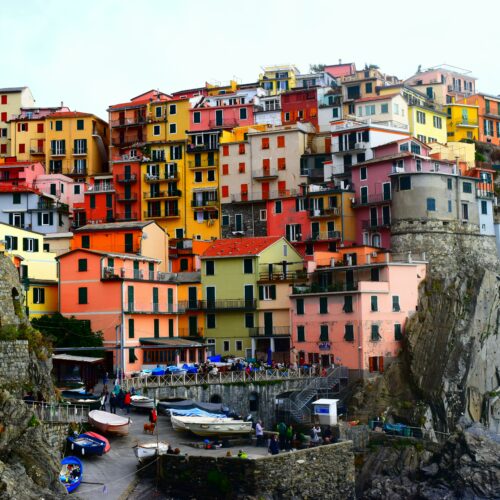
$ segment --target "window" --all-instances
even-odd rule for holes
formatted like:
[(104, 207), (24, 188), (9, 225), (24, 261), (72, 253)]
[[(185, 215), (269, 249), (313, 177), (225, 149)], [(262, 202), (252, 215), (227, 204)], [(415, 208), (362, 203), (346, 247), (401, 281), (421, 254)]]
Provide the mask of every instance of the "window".
[(259, 220), (262, 221), (267, 221), (267, 210), (265, 209), (261, 209), (259, 213)]
[(170, 104), (169, 107), (169, 114), (171, 115), (175, 115), (176, 113), (176, 104)]
[(132, 253), (134, 252), (133, 235), (132, 233), (126, 233), (124, 236), (124, 249), (126, 253)]
[(360, 170), (360, 180), (366, 180), (367, 178), (367, 168), (365, 167), (361, 167)]
[(241, 173), (245, 173), (246, 167), (245, 162), (240, 162), (238, 168), (238, 172)]
[(373, 84), (370, 82), (369, 82), (365, 84), (365, 92), (368, 93), (372, 93), (373, 89)]
[(23, 238), (23, 251), (32, 252), (38, 252), (39, 250), (39, 243), (37, 239), (31, 238)]
[(236, 340), (235, 343), (235, 350), (238, 351), (242, 351), (243, 349), (243, 342), (240, 340)]
[(346, 295), (345, 297), (344, 295), (344, 300), (343, 311), (346, 313), (352, 313), (353, 311), (353, 297), (350, 295)]
[(399, 296), (393, 296), (392, 299), (392, 308), (393, 312), (400, 312)]
[(215, 275), (215, 261), (211, 260), (206, 260), (205, 263), (205, 273), (207, 276), (214, 275)]
[(176, 145), (170, 147), (170, 159), (173, 160), (181, 160), (182, 158), (182, 147), (178, 145)]
[(25, 153), (25, 144), (19, 144), (19, 153), (21, 154)]
[(319, 300), (319, 310), (320, 314), (327, 314), (328, 312), (328, 298), (326, 297), (320, 297)]
[(203, 173), (200, 171), (195, 171), (194, 182), (199, 183), (203, 181)]
[(320, 325), (320, 336), (319, 340), (325, 342), (323, 341), (328, 341), (329, 337), (329, 329), (328, 325)]
[(244, 259), (244, 274), (253, 274), (253, 259), (249, 258), (245, 258), (247, 259)]
[(366, 186), (362, 186), (360, 189), (360, 198), (361, 204), (367, 204), (368, 202), (368, 187)]
[(452, 201), (450, 200), (448, 200), (448, 212), (451, 213), (452, 211)]
[(426, 117), (425, 113), (421, 111), (417, 111), (416, 114), (416, 119), (417, 123), (424, 124), (426, 123)]
[(207, 314), (206, 317), (207, 324), (207, 328), (210, 329), (216, 328), (216, 315), (214, 314)]
[(488, 213), (487, 206), (487, 202), (485, 200), (481, 200), (481, 214), (483, 215), (487, 215)]
[(466, 203), (462, 203), (462, 219), (466, 221), (467, 220), (469, 219), (468, 212), (468, 206)]
[(247, 108), (240, 108), (239, 112), (239, 116), (240, 120), (246, 120), (247, 118)]
[(290, 241), (300, 241), (302, 236), (301, 231), (301, 224), (288, 224), (285, 226), (286, 234), (286, 238)]
[(211, 182), (215, 181), (215, 170), (208, 170), (207, 173), (207, 181)]
[(154, 338), (159, 338), (160, 336), (160, 327), (159, 320), (160, 319), (156, 318), (154, 320)]
[[(1, 104), (3, 105), (8, 103), (8, 96), (4, 94), (4, 95), (1, 96)], [(3, 119), (2, 120), (3, 122)]]
[(278, 170), (285, 170), (286, 168), (286, 158), (278, 158), (277, 161)]
[(381, 105), (381, 114), (387, 114), (389, 112), (388, 109), (388, 103), (385, 103)]
[(224, 340), (223, 343), (223, 351), (225, 352), (229, 352), (230, 350), (230, 341)]
[(13, 204), (21, 204), (21, 193), (13, 193)]
[(436, 203), (434, 198), (427, 198), (427, 211), (436, 211)]
[[(224, 214), (223, 216), (222, 214), (222, 226), (225, 227), (229, 226), (230, 219), (229, 215)], [(223, 188), (226, 187), (228, 186), (223, 186)]]
[(433, 122), (434, 128), (442, 129), (442, 119), (441, 117), (433, 116)]
[(365, 114), (368, 116), (375, 115), (376, 113), (376, 106), (374, 105), (369, 105), (365, 106)]
[(81, 272), (86, 272), (87, 270), (87, 260), (86, 258), (84, 259), (78, 259), (78, 271)]
[(304, 299), (300, 298), (299, 298), (297, 299), (296, 300), (296, 314), (299, 315), (304, 315)]
[(394, 326), (394, 340), (396, 341), (400, 341), (403, 339), (402, 335), (402, 331), (401, 324), (397, 323), (395, 323)]
[(84, 120), (82, 119), (78, 119), (77, 122), (77, 130), (84, 130)]
[(281, 214), (282, 212), (282, 202), (281, 200), (277, 200), (276, 202), (275, 200), (275, 214)]
[(78, 304), (87, 304), (88, 302), (87, 291), (87, 287), (79, 287), (78, 290)]
[(194, 124), (198, 124), (201, 123), (201, 112), (199, 111), (195, 111), (193, 114), (193, 122)]
[(276, 300), (276, 285), (262, 285), (260, 286), (259, 287), (259, 300), (269, 301), (270, 300)]
[(350, 324), (346, 324), (344, 328), (344, 340), (349, 342), (353, 342), (354, 340), (354, 325)]
[(134, 338), (135, 334), (135, 326), (134, 319), (130, 318), (128, 320), (128, 337), (130, 338)]
[(472, 183), (468, 182), (463, 182), (462, 187), (464, 193), (468, 193), (468, 194), (472, 193)]
[(305, 327), (302, 325), (298, 325), (297, 328), (297, 342), (304, 342), (305, 340)]
[(57, 120), (56, 122), (55, 120), (55, 130), (58, 131), (62, 131), (63, 129), (63, 122), (61, 120)]
[(153, 136), (159, 136), (161, 132), (161, 128), (160, 125), (154, 125), (153, 128)]
[(225, 198), (229, 196), (229, 186), (225, 185), (221, 186), (221, 195), (224, 199)]
[(245, 313), (244, 324), (246, 329), (247, 328), (254, 328), (255, 323), (254, 320), (254, 314), (252, 313)]
[(378, 311), (378, 297), (376, 296), (371, 296), (371, 311), (374, 312)]
[(169, 126), (169, 133), (171, 134), (175, 134), (177, 133), (176, 124), (177, 123), (170, 123)]
[(284, 148), (285, 146), (285, 136), (277, 136), (277, 147), (280, 148)]
[(371, 327), (371, 341), (378, 341), (382, 338), (381, 337), (379, 333), (379, 325), (375, 324), (372, 324)]
[(244, 230), (243, 225), (243, 214), (235, 214), (235, 220), (234, 229), (235, 231), (240, 232)]
[(406, 190), (411, 190), (411, 177), (409, 176), (401, 176), (399, 180), (399, 188), (401, 191)]
[(262, 138), (261, 141), (261, 148), (264, 149), (269, 149), (269, 138)]
[(81, 244), (82, 248), (90, 249), (90, 236), (86, 235), (82, 235), (81, 240)]
[(6, 250), (17, 250), (18, 248), (18, 237), (12, 236), (5, 236), (5, 246)]

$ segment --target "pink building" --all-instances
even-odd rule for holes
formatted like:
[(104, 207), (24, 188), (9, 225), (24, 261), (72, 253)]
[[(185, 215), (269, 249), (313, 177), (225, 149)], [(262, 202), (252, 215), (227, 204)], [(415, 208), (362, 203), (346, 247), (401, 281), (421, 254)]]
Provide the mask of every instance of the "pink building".
[(369, 245), (380, 248), (390, 249), (391, 207), (392, 194), (391, 179), (391, 174), (406, 172), (454, 172), (455, 165), (448, 161), (429, 158), (430, 147), (414, 138), (407, 137), (373, 148), (373, 159), (355, 164), (351, 166), (352, 181), (355, 188), (356, 195), (352, 205), (356, 212), (356, 243), (362, 245)]
[(4, 163), (0, 163), (0, 183), (5, 184), (18, 185), (23, 184), (32, 188), (34, 187), (35, 179), (39, 176), (44, 174), (45, 170), (43, 164), (39, 162), (29, 162), (7, 161)]
[(159, 271), (160, 260), (133, 254), (111, 253), (85, 249), (78, 249), (59, 256), (59, 295), (60, 313), (66, 316), (73, 316), (77, 319), (90, 321), (92, 331), (101, 331), (115, 370), (128, 374), (142, 369), (188, 362), (204, 361), (205, 352), (202, 344), (178, 336), (178, 313), (178, 305), (176, 284), (168, 281), (170, 275)]
[(75, 180), (62, 174), (45, 174), (36, 176), (35, 187), (43, 193), (52, 195), (57, 197), (61, 203), (66, 203), (72, 212), (74, 204), (83, 203), (84, 199), (85, 183), (81, 182), (75, 182)]
[(241, 98), (234, 98), (234, 103), (219, 102), (215, 101), (209, 103), (205, 101), (201, 101), (198, 105), (190, 110), (190, 131), (205, 131), (211, 129), (231, 129), (236, 127), (254, 125), (254, 109), (253, 102), (241, 102)]
[(416, 310), (418, 299), (418, 285), (425, 278), (426, 262), (422, 260), (414, 261), (411, 256), (396, 258), (387, 253), (380, 253), (373, 247), (352, 247), (332, 255), (333, 265), (319, 268), (314, 272), (309, 287), (297, 286), (293, 288), (291, 318), (293, 342), (301, 364), (319, 363), (323, 366), (340, 364), (358, 372), (360, 377), (383, 372), (388, 363), (399, 354), (404, 333), (406, 320)]

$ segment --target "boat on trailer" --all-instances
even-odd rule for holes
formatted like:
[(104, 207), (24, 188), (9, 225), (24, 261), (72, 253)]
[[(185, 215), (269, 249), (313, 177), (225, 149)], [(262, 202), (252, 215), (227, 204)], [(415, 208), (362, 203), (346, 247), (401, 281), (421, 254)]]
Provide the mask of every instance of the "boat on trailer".
[(101, 432), (124, 436), (129, 434), (130, 418), (123, 417), (115, 414), (99, 410), (91, 410), (88, 415), (88, 419), (90, 424)]

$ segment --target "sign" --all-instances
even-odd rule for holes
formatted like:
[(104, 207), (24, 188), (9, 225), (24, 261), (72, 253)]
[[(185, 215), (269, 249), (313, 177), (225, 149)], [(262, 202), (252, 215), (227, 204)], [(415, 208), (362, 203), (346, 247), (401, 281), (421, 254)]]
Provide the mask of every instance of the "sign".
[(322, 342), (318, 344), (319, 350), (330, 350), (330, 343), (328, 342)]

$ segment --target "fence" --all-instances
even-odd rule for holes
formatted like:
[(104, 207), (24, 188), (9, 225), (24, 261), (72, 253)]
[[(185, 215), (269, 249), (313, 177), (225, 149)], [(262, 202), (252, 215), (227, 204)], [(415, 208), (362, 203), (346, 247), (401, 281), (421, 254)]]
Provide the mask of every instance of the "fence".
[(37, 419), (42, 422), (57, 422), (66, 423), (75, 422), (80, 423), (89, 421), (88, 420), (89, 407), (85, 405), (75, 405), (41, 402), (29, 402), (28, 404), (32, 409)]

